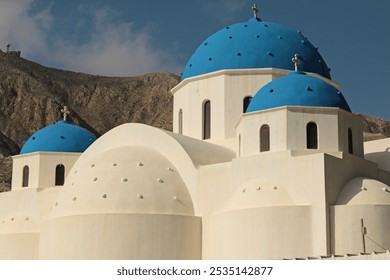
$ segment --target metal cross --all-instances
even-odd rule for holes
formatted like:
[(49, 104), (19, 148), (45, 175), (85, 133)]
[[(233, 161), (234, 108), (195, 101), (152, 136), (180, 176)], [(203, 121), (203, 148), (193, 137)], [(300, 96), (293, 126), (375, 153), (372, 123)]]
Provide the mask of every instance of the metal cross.
[(252, 7), (254, 18), (257, 18), (258, 17), (258, 13), (259, 11), (257, 7), (257, 4), (253, 4), (253, 7)]
[(292, 61), (294, 64), (295, 72), (299, 71), (298, 70), (298, 66), (300, 63), (300, 58), (299, 54), (294, 54), (294, 58), (293, 56)]
[(70, 110), (69, 112), (67, 105), (66, 107), (65, 105), (63, 109), (61, 109), (61, 113), (63, 113), (63, 120), (65, 121), (67, 120), (67, 116), (70, 114)]

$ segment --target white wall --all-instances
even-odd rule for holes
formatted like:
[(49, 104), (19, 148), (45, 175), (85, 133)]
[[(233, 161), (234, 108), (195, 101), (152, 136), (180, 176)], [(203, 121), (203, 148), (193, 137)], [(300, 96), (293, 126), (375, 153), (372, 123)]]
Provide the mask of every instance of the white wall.
[(43, 224), (41, 233), (40, 246), (40, 259), (153, 259), (201, 259), (201, 219), (196, 217), (173, 215), (145, 214), (117, 214), (97, 214), (72, 216), (53, 219)]
[(191, 78), (187, 78), (172, 90), (174, 97), (173, 124), (173, 131), (178, 133), (178, 120), (179, 110), (182, 109), (183, 113), (183, 134), (193, 137), (197, 139), (202, 139), (202, 127), (203, 123), (202, 106), (205, 100), (211, 100), (211, 141), (218, 141), (230, 138), (235, 137), (235, 126), (238, 120), (243, 113), (243, 101), (246, 96), (254, 96), (260, 88), (272, 80), (287, 74), (289, 71), (277, 69), (244, 69), (242, 70), (223, 70)]

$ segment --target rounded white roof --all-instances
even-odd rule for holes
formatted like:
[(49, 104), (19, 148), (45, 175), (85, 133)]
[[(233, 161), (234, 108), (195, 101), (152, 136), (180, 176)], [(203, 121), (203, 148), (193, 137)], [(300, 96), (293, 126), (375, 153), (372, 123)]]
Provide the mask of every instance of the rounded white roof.
[(146, 147), (130, 145), (126, 146), (119, 146), (113, 145), (112, 149), (107, 149), (101, 153), (89, 153), (89, 158), (83, 158), (82, 164), (72, 169), (60, 194), (52, 209), (51, 218), (72, 215), (96, 213), (147, 213), (193, 215), (194, 211), (191, 198), (186, 186), (176, 168), (169, 160), (156, 150)]
[(264, 183), (264, 181), (260, 179), (254, 179), (245, 183), (235, 190), (228, 204), (228, 209), (239, 209), (259, 207), (280, 206), (295, 205), (294, 201), (286, 188), (282, 186), (268, 183)]
[(390, 204), (390, 187), (382, 182), (372, 179), (361, 177), (355, 177), (348, 182), (343, 188), (337, 200), (336, 205), (359, 205)]
[(39, 232), (39, 228), (38, 224), (36, 220), (31, 214), (25, 213), (13, 213), (0, 221), (0, 234), (19, 233), (28, 233)]

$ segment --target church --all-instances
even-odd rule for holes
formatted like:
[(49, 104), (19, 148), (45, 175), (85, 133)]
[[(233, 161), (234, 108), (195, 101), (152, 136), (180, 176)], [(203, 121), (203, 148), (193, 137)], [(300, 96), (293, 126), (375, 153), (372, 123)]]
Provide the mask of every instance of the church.
[(362, 119), (352, 112), (340, 89), (340, 85), (331, 79), (330, 70), (318, 51), (302, 33), (279, 24), (260, 20), (255, 5), (253, 17), (247, 21), (229, 25), (204, 40), (189, 59), (182, 74), (182, 81), (171, 91), (174, 97), (173, 132), (135, 123), (122, 124), (96, 139), (93, 134), (67, 120), (67, 107), (63, 108), (64, 119), (37, 131), (26, 141), (19, 154), (13, 157), (12, 191), (0, 194), (0, 259), (141, 259), (179, 259), (290, 259), (316, 257), (355, 256), (362, 259), (366, 256), (390, 259), (390, 138), (363, 143)]

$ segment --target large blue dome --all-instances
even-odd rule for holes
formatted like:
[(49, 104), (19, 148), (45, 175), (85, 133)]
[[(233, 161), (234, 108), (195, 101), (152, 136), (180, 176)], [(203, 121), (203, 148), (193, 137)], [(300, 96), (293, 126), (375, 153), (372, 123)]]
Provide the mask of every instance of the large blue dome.
[(261, 88), (251, 100), (246, 112), (251, 112), (273, 108), (284, 106), (303, 106), (326, 107), (336, 107), (352, 112), (344, 97), (339, 90), (321, 79), (308, 75), (302, 72), (290, 72), (289, 74), (273, 81)]
[(294, 70), (294, 65), (291, 60), (295, 54), (299, 54), (301, 62), (298, 69), (302, 71), (316, 73), (326, 78), (330, 79), (329, 69), (321, 56), (317, 50), (300, 32), (289, 29), (282, 25), (274, 23), (261, 21), (255, 18), (251, 18), (248, 22), (244, 22), (228, 26), (212, 35), (201, 44), (189, 60), (182, 74), (182, 79), (224, 69), (276, 68)]
[(78, 153), (83, 152), (96, 140), (95, 136), (87, 130), (71, 123), (68, 121), (59, 121), (40, 130), (33, 134), (25, 143), (21, 150), (20, 154), (23, 154), (35, 152), (74, 152)]

